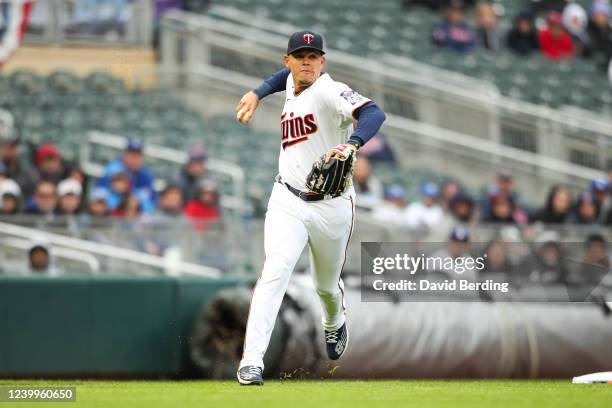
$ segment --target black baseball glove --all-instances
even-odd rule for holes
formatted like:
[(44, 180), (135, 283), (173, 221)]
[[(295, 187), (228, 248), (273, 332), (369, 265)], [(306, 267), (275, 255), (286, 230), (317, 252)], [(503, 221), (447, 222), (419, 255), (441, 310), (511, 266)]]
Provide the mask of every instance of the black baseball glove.
[(324, 155), (314, 163), (312, 168), (306, 180), (306, 187), (312, 192), (335, 197), (339, 196), (345, 192), (351, 184), (354, 166), (356, 159), (354, 153), (350, 153), (347, 158), (342, 158), (332, 157), (325, 163), (326, 154)]

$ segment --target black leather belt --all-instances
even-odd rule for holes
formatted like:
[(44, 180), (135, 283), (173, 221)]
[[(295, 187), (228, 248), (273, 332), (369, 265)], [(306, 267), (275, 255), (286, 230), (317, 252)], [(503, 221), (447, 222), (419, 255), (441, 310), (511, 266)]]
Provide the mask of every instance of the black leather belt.
[(283, 185), (293, 194), (304, 201), (308, 202), (319, 201), (324, 200), (326, 196), (322, 194), (310, 192), (305, 192), (298, 189), (285, 182), (281, 179), (280, 175), (276, 175), (275, 181)]

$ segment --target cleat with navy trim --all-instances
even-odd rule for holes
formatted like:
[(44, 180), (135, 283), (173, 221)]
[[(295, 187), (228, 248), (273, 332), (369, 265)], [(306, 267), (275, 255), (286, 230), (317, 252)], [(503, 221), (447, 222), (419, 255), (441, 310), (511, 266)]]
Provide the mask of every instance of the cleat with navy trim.
[(332, 360), (337, 360), (342, 356), (346, 349), (348, 345), (349, 337), (348, 330), (345, 323), (338, 329), (333, 331), (329, 331), (325, 330), (326, 349), (328, 357)]
[(238, 382), (242, 385), (263, 385), (262, 371), (263, 371), (261, 367), (253, 366), (244, 366), (238, 370), (237, 375)]

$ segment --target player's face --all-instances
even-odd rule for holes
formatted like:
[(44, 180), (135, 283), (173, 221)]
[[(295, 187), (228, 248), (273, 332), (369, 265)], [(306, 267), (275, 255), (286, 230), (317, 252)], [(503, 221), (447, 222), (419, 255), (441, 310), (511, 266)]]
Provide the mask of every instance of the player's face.
[(286, 66), (291, 72), (297, 90), (304, 89), (310, 85), (319, 77), (326, 58), (318, 52), (306, 49), (307, 50), (300, 50), (284, 57), (284, 61)]

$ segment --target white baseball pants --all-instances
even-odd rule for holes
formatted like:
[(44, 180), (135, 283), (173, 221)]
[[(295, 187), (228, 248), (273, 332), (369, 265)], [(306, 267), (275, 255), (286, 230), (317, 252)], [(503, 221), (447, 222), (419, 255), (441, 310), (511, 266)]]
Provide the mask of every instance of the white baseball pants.
[(285, 293), (293, 270), (306, 244), (309, 246), (310, 263), (316, 289), (321, 301), (322, 309), (322, 323), (326, 330), (337, 330), (345, 321), (343, 291), (343, 284), (340, 276), (346, 257), (346, 250), (354, 222), (354, 191), (352, 187), (345, 195), (332, 199), (313, 202), (306, 202), (295, 196), (283, 184), (275, 183), (268, 205), (265, 221), (264, 240), (265, 259), (264, 266), (253, 292), (245, 337), (244, 349), (240, 367), (249, 365), (264, 367), (263, 358), (269, 343), (280, 306)]

